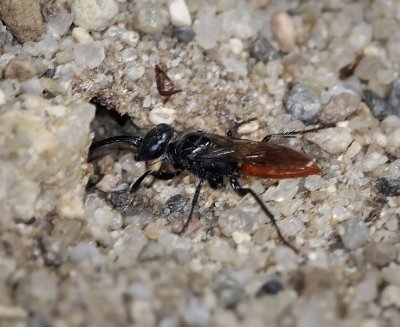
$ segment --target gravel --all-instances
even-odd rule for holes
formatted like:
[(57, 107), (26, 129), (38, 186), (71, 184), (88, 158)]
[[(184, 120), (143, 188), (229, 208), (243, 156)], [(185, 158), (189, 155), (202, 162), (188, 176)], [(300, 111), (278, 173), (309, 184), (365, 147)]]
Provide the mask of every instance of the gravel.
[[(397, 1), (310, 1), (306, 3), (288, 0), (158, 1), (0, 1), (0, 73), (0, 257), (0, 326), (233, 326), (354, 326), (400, 326), (399, 233), (400, 128), (399, 95), (400, 36), (397, 30), (400, 8)], [(311, 128), (334, 122), (336, 126), (288, 139), (270, 139), (308, 154), (321, 169), (321, 174), (290, 180), (240, 178), (242, 187), (251, 187), (274, 215), (284, 237), (299, 250), (299, 255), (283, 245), (270, 221), (251, 196), (240, 197), (227, 185), (215, 191), (206, 182), (194, 210), (192, 223), (183, 235), (176, 234), (188, 216), (197, 179), (186, 172), (167, 182), (147, 177), (137, 192), (129, 193), (129, 186), (148, 169), (170, 169), (159, 162), (135, 162), (135, 151), (123, 144), (112, 144), (88, 155), (91, 140), (126, 134), (144, 135), (154, 124), (169, 123), (178, 131), (200, 130), (225, 136), (229, 126), (238, 121), (249, 121), (238, 129), (238, 137), (261, 141), (267, 134)], [(165, 67), (169, 77), (183, 91), (171, 98), (165, 106), (156, 88), (154, 65)], [(340, 70), (348, 65), (346, 79), (340, 79)]]

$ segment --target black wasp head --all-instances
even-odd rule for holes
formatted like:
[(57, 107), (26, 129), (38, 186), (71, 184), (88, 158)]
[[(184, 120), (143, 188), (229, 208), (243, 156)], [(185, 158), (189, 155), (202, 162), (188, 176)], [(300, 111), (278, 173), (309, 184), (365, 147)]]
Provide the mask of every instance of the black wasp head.
[(139, 149), (136, 159), (138, 161), (146, 161), (156, 159), (164, 154), (168, 144), (171, 139), (175, 133), (172, 127), (167, 124), (159, 124), (153, 128), (146, 134), (141, 143)]

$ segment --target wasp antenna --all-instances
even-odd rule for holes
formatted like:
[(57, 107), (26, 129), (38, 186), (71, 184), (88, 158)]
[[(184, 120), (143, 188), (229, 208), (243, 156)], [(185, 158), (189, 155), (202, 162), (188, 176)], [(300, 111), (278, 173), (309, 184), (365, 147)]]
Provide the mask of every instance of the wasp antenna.
[(93, 151), (99, 148), (109, 144), (118, 143), (124, 143), (134, 147), (137, 148), (139, 147), (142, 141), (142, 138), (137, 136), (122, 135), (120, 136), (116, 136), (105, 139), (94, 143), (90, 146), (90, 150), (88, 151)]

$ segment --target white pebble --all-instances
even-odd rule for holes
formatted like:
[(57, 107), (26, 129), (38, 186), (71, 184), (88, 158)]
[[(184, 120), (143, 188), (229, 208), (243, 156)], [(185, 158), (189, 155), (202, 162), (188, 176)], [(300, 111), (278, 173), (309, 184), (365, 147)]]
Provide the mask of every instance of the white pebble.
[(236, 38), (232, 38), (229, 40), (229, 44), (232, 52), (237, 55), (241, 53), (242, 52), (244, 47), (243, 43), (240, 39)]
[(305, 138), (310, 141), (320, 146), (324, 150), (332, 154), (339, 154), (345, 151), (349, 146), (353, 140), (353, 138), (351, 134), (347, 128), (338, 127), (336, 128), (331, 128), (323, 130), (319, 132), (306, 135)]
[(381, 305), (385, 307), (393, 306), (398, 307), (400, 307), (400, 287), (393, 285), (389, 285), (383, 290), (381, 298)]
[(232, 233), (232, 237), (233, 241), (237, 244), (240, 244), (247, 241), (250, 241), (251, 238), (249, 234), (241, 231), (235, 231)]
[(362, 171), (365, 172), (369, 172), (374, 170), (375, 169), (379, 166), (383, 164), (388, 160), (387, 156), (381, 154), (376, 152), (372, 152), (365, 157), (365, 159), (362, 164)]
[(75, 18), (74, 23), (78, 26), (83, 27), (91, 31), (102, 31), (109, 27), (114, 21), (119, 11), (119, 7), (118, 3), (114, 0), (74, 0), (71, 6), (71, 11)]
[(149, 112), (149, 121), (155, 125), (163, 123), (167, 124), (171, 124), (175, 119), (176, 114), (176, 110), (170, 108), (164, 107), (158, 107), (160, 108), (155, 108)]
[(274, 37), (278, 43), (281, 50), (285, 52), (289, 52), (294, 48), (295, 44), (295, 36), (294, 25), (291, 17), (285, 12), (279, 12), (272, 17), (271, 23), (271, 27)]
[(400, 286), (400, 265), (394, 264), (396, 263), (391, 263), (388, 267), (384, 267), (382, 270), (382, 277), (386, 282)]
[(170, 0), (169, 5), (169, 11), (172, 25), (179, 27), (188, 26), (192, 25), (192, 20), (187, 6), (185, 0)]
[(393, 151), (400, 148), (400, 128), (398, 128), (388, 135), (388, 147), (389, 151)]
[(92, 43), (93, 41), (93, 39), (89, 33), (85, 28), (81, 27), (78, 26), (73, 29), (71, 34), (73, 39), (77, 42), (80, 43)]

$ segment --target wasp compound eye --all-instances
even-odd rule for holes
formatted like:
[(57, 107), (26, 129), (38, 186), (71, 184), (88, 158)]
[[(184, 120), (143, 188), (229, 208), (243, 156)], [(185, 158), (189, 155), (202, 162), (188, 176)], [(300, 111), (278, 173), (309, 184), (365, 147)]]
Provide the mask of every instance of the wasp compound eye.
[(158, 158), (164, 154), (168, 144), (174, 134), (173, 128), (167, 124), (159, 124), (148, 132), (144, 138), (138, 151), (137, 160), (141, 161), (145, 161), (152, 160)]

